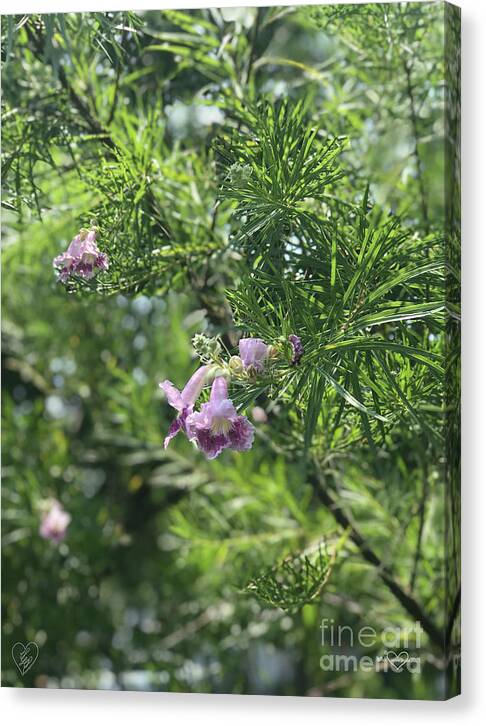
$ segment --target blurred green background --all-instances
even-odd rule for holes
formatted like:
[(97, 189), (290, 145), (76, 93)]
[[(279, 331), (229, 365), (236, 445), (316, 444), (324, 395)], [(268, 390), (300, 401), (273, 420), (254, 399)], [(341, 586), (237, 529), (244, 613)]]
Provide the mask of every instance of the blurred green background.
[[(245, 9), (193, 11), (184, 16), (161, 12), (3, 18), (3, 246), (2, 257), (3, 569), (3, 685), (19, 686), (126, 689), (390, 698), (439, 698), (445, 694), (444, 662), (425, 636), (420, 647), (421, 673), (324, 672), (319, 659), (330, 650), (320, 642), (323, 617), (353, 628), (411, 627), (414, 623), (351, 542), (305, 481), (299, 461), (289, 461), (273, 443), (272, 418), (260, 425), (254, 448), (243, 455), (227, 452), (210, 463), (181, 436), (165, 452), (161, 443), (173, 416), (156, 384), (167, 377), (181, 387), (196, 366), (190, 340), (195, 332), (229, 333), (214, 324), (214, 309), (226, 306), (223, 290), (237, 285), (241, 271), (239, 254), (227, 247), (209, 267), (195, 257), (193, 278), (186, 278), (187, 260), (143, 277), (143, 265), (124, 256), (122, 243), (112, 257), (113, 267), (127, 260), (141, 273), (137, 287), (116, 278), (108, 295), (69, 293), (55, 279), (51, 258), (63, 251), (82, 223), (94, 217), (128, 243), (133, 234), (150, 236), (149, 255), (161, 239), (137, 208), (140, 179), (151, 176), (157, 206), (169, 215), (182, 243), (225, 244), (230, 233), (229, 210), (223, 205), (216, 220), (213, 209), (218, 190), (211, 149), (225, 116), (224, 93), (306, 100), (329, 134), (348, 136), (346, 199), (354, 202), (369, 184), (375, 201), (422, 236), (442, 227), (444, 218), (444, 11), (442, 3), (383, 6)], [(443, 461), (418, 430), (404, 420), (378, 455), (359, 438), (338, 468), (339, 494), (364, 533), (430, 615), (442, 621), (444, 604), (444, 534)], [(245, 589), (246, 584), (287, 555), (321, 539), (341, 545), (328, 583), (315, 601), (291, 612), (273, 606)], [(55, 496), (73, 518), (60, 546), (39, 537), (40, 502)], [(70, 94), (66, 81), (127, 154), (110, 177), (112, 161)], [(28, 674), (20, 676), (10, 655), (13, 643), (36, 641), (41, 653)], [(344, 652), (375, 656), (383, 652), (383, 643), (364, 650), (355, 644)], [(202, 22), (201, 47), (197, 46), (197, 24)]]

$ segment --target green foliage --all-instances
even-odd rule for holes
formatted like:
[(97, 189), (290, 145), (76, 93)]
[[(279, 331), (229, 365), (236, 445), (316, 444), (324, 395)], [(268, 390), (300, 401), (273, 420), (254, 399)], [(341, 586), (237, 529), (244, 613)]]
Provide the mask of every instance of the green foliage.
[(250, 593), (256, 593), (263, 600), (273, 607), (279, 607), (285, 611), (292, 612), (315, 600), (321, 592), (331, 572), (332, 560), (323, 547), (319, 546), (314, 554), (304, 553), (296, 557), (286, 559), (281, 563), (248, 583), (246, 590)]
[(225, 164), (227, 173), (223, 181), (221, 192), (222, 198), (238, 202), (235, 217), (238, 226), (234, 243), (244, 248), (251, 260), (256, 257), (263, 261), (284, 258), (284, 241), (293, 233), (299, 236), (297, 244), (305, 240), (309, 233), (325, 234), (326, 224), (312, 213), (311, 203), (325, 200), (325, 188), (344, 174), (336, 169), (336, 158), (343, 146), (337, 139), (323, 140), (318, 138), (319, 126), (306, 121), (301, 102), (291, 107), (288, 103), (273, 105), (267, 101), (238, 118), (238, 127), (232, 126), (226, 137), (222, 137), (218, 146), (218, 151)]
[[(316, 129), (307, 128), (299, 105), (291, 113), (286, 105), (275, 108), (269, 106), (247, 118), (248, 133), (235, 132), (240, 141), (225, 144), (235, 152), (227, 155), (230, 179), (222, 185), (222, 197), (237, 201), (235, 218), (240, 221), (234, 243), (246, 250), (253, 268), (229, 297), (238, 326), (273, 343), (293, 332), (302, 338), (305, 354), (297, 371), (288, 362), (270, 382), (273, 391), (283, 391), (292, 407), (298, 406), (302, 412), (304, 445), (309, 446), (320, 417), (326, 417), (324, 442), (339, 428), (344, 413), (349, 419), (353, 408), (359, 411), (363, 433), (374, 447), (371, 418), (383, 423), (401, 416), (411, 416), (440, 440), (440, 394), (434, 399), (435, 415), (427, 417), (420, 414), (420, 404), (431, 375), (442, 381), (441, 348), (426, 338), (432, 330), (438, 342), (443, 322), (444, 298), (443, 235), (429, 235), (420, 240), (395, 219), (382, 220), (380, 211), (370, 205), (366, 189), (359, 207), (346, 199), (337, 183), (343, 174), (335, 164), (339, 145), (316, 143)], [(417, 399), (411, 398), (407, 381), (419, 377), (423, 384), (416, 388)], [(239, 163), (252, 171), (234, 176), (234, 167)], [(429, 319), (427, 328), (412, 326), (411, 322)], [(334, 196), (324, 192), (327, 183), (334, 184)], [(268, 159), (260, 150), (268, 148)], [(395, 377), (398, 368), (403, 379)], [(268, 383), (262, 380), (262, 392)], [(383, 435), (383, 426), (375, 426)], [(322, 449), (322, 436), (317, 446)]]
[[(3, 25), (2, 206), (4, 534), (4, 683), (14, 685), (144, 688), (171, 690), (435, 698), (448, 612), (458, 589), (444, 578), (444, 511), (453, 520), (458, 493), (445, 502), (444, 483), (456, 475), (444, 469), (444, 451), (453, 452), (457, 437), (458, 233), (444, 203), (444, 18), (440, 3), (38, 15), (5, 18)], [(235, 353), (239, 333), (263, 338), (276, 353), (261, 375), (232, 380), (230, 392), (238, 409), (256, 423), (255, 443), (249, 453), (226, 452), (209, 462), (180, 434), (166, 450), (161, 444), (174, 414), (156, 384), (167, 377), (182, 388), (201, 357), (204, 362)], [(324, 616), (349, 627), (405, 627), (420, 619), (429, 626), (420, 679), (356, 672), (351, 683), (319, 670), (318, 624)], [(110, 257), (110, 268), (92, 280), (56, 284), (51, 264), (81, 226), (98, 225), (100, 248)], [(38, 536), (41, 503), (52, 496), (73, 516), (66, 539), (58, 548)], [(36, 640), (40, 647), (39, 669), (20, 679), (10, 659), (11, 642)], [(294, 366), (289, 334), (300, 336), (305, 353)]]

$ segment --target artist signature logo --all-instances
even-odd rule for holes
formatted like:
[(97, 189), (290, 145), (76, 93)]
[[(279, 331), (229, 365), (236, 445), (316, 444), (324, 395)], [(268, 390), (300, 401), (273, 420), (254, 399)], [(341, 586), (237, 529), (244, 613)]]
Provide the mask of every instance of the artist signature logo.
[(38, 657), (39, 653), (39, 648), (36, 642), (31, 641), (26, 644), (19, 642), (15, 643), (12, 649), (12, 657), (21, 675), (23, 676), (31, 669)]
[(401, 672), (406, 665), (410, 659), (409, 653), (406, 651), (401, 651), (399, 654), (394, 651), (390, 650), (384, 654), (386, 659), (392, 668), (396, 673)]

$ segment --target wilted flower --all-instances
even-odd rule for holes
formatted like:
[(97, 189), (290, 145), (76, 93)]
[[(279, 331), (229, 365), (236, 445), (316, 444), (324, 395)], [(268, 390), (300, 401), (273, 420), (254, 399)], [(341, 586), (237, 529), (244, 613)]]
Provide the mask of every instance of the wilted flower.
[(300, 337), (294, 334), (288, 335), (288, 340), (292, 347), (292, 352), (291, 365), (298, 365), (301, 359), (304, 352), (303, 346)]
[(96, 230), (92, 229), (88, 231), (82, 229), (71, 242), (66, 252), (56, 257), (53, 261), (53, 266), (58, 269), (59, 281), (66, 282), (70, 275), (78, 275), (85, 279), (92, 279), (98, 270), (108, 270), (109, 263), (107, 255), (101, 252), (96, 243)]
[(238, 415), (232, 402), (228, 397), (227, 381), (223, 376), (219, 376), (214, 379), (209, 402), (202, 405), (200, 412), (190, 414), (185, 421), (186, 431), (189, 438), (196, 442), (208, 459), (215, 459), (226, 447), (238, 451), (244, 451), (251, 448), (254, 435), (254, 428), (245, 416)]
[(56, 543), (61, 542), (65, 536), (67, 528), (71, 520), (71, 516), (65, 511), (60, 503), (56, 500), (52, 500), (48, 509), (43, 514), (39, 530), (40, 535), (45, 539), (49, 539)]
[(239, 341), (239, 354), (245, 368), (246, 369), (250, 368), (257, 372), (261, 372), (262, 371), (269, 352), (269, 346), (262, 340), (258, 338), (244, 338)]
[(181, 392), (168, 380), (163, 381), (159, 385), (166, 394), (168, 402), (179, 414), (170, 426), (168, 433), (164, 441), (164, 448), (166, 448), (173, 437), (181, 430), (186, 431), (186, 420), (189, 414), (191, 414), (194, 406), (207, 380), (207, 378), (212, 366), (206, 365), (200, 367), (191, 377)]

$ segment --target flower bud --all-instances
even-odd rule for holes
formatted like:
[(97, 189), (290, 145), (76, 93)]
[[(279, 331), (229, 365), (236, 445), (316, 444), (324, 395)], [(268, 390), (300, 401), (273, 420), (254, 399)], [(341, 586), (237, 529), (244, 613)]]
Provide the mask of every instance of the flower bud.
[(222, 377), (228, 380), (231, 378), (231, 374), (226, 367), (225, 369), (219, 365), (215, 364), (215, 365), (210, 366), (206, 380), (206, 384), (211, 382), (218, 377)]
[(304, 353), (304, 349), (300, 337), (294, 334), (288, 335), (288, 340), (292, 348), (292, 352), (291, 365), (295, 366), (299, 364), (302, 357)]
[(203, 334), (197, 334), (193, 336), (192, 342), (195, 352), (202, 361), (209, 361), (218, 357), (221, 351), (221, 344), (217, 338), (211, 338)]
[(229, 360), (229, 367), (232, 373), (237, 375), (242, 374), (244, 370), (244, 366), (243, 362), (239, 356), (231, 356)]
[(263, 408), (259, 406), (254, 406), (251, 411), (251, 416), (255, 423), (265, 423), (269, 420), (266, 412)]

